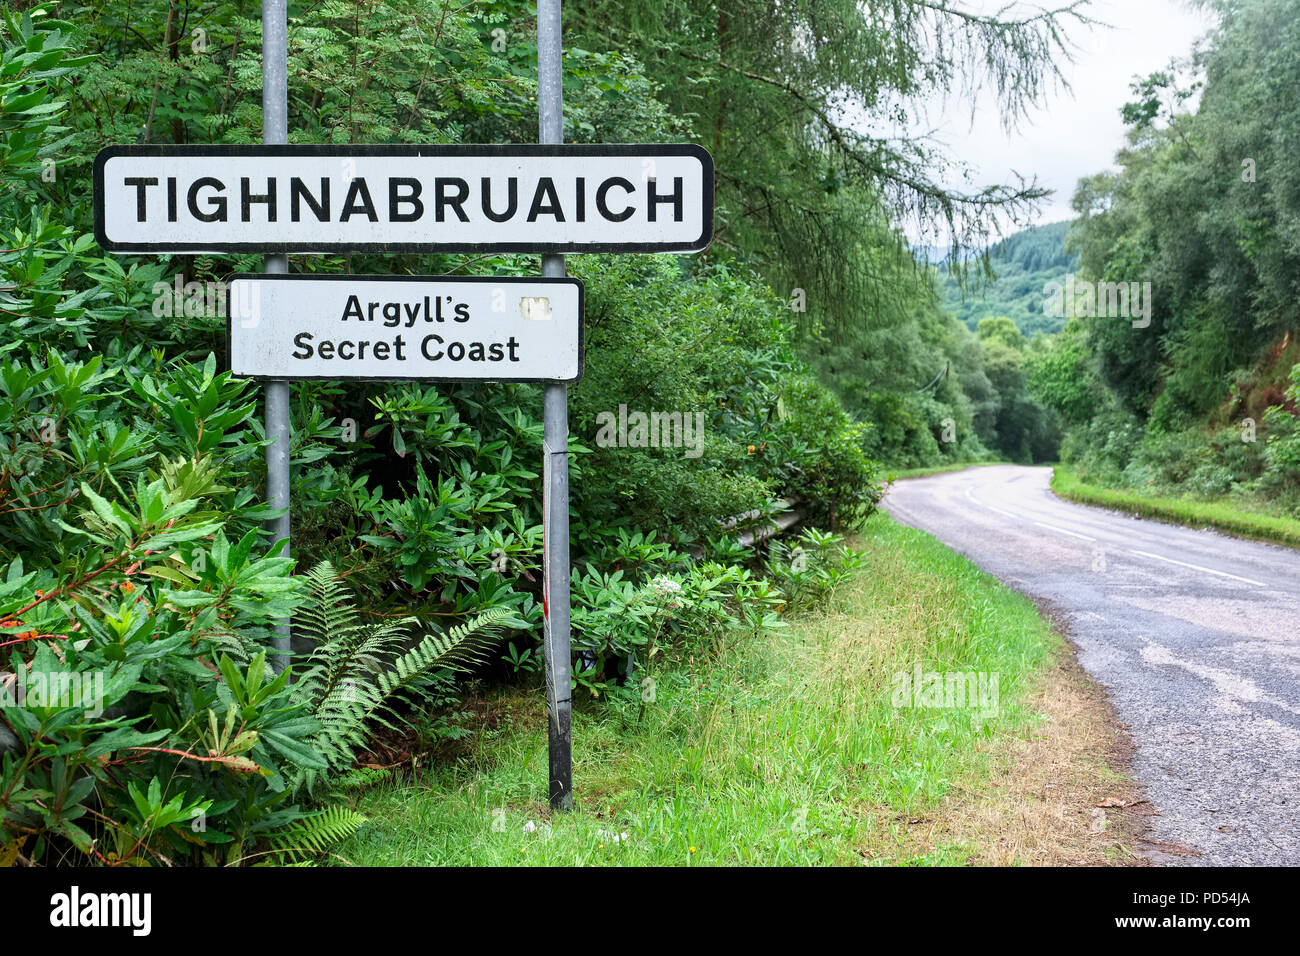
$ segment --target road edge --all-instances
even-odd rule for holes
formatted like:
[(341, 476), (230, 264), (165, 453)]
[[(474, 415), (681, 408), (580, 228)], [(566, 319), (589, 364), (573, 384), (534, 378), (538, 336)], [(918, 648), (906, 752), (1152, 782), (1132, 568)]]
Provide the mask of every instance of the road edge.
[[(1147, 498), (1136, 492), (1106, 488), (1081, 481), (1074, 473), (1058, 465), (1053, 467), (1049, 490), (1058, 499), (1166, 524), (1198, 530), (1213, 530), (1241, 540), (1255, 541), (1300, 550), (1300, 522), (1276, 516), (1241, 512), (1231, 517), (1218, 517), (1205, 511), (1217, 503), (1163, 498)], [(1057, 479), (1062, 471), (1068, 478)], [(1069, 487), (1064, 487), (1067, 480), (1071, 483)], [(1188, 513), (1179, 514), (1180, 508)]]

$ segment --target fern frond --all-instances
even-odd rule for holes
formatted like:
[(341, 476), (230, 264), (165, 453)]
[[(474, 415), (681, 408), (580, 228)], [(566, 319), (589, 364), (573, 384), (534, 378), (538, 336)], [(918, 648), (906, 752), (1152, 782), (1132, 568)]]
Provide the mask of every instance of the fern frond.
[(316, 642), (304, 669), (293, 686), (295, 695), (320, 725), (311, 743), (331, 768), (327, 771), (300, 769), (293, 782), (294, 789), (304, 785), (310, 790), (329, 773), (350, 768), (356, 752), (367, 745), (367, 727), (372, 721), (392, 729), (396, 703), (413, 701), (419, 689), (485, 661), (488, 649), (496, 643), (511, 612), (508, 608), (491, 608), (445, 633), (431, 633), (406, 650), (407, 636), (414, 618), (363, 625), (350, 605), (350, 595), (329, 562), (321, 562), (307, 573), (310, 595), (298, 632)]
[(292, 865), (301, 863), (326, 852), (332, 847), (354, 834), (369, 819), (364, 816), (342, 805), (335, 805), (299, 819), (281, 830), (269, 835), (268, 840), (271, 851), (270, 860), (279, 865)]
[[(408, 652), (396, 658), (388, 669), (376, 675), (381, 706), (389, 710), (396, 700), (403, 699), (406, 693), (427, 683), (440, 671), (465, 671), (475, 664), (482, 663), (487, 650), (499, 641), (503, 623), (510, 615), (509, 609), (499, 607), (486, 609), (471, 620), (443, 634), (430, 634)], [(378, 705), (366, 717), (374, 716), (379, 710)]]
[(350, 604), (350, 595), (341, 583), (330, 562), (321, 562), (308, 572), (310, 599), (302, 616), (303, 623), (298, 633), (316, 642), (304, 669), (298, 676), (298, 694), (315, 708), (351, 686), (367, 686), (373, 683), (373, 674), (383, 666), (383, 661), (397, 652), (405, 638), (406, 620), (385, 623), (376, 627), (366, 627), (359, 624), (357, 614)]
[(295, 628), (303, 636), (321, 643), (331, 643), (336, 640), (339, 634), (356, 626), (358, 614), (348, 599), (349, 595), (340, 580), (332, 563), (328, 561), (322, 561), (308, 571), (305, 576), (307, 580), (310, 599), (295, 615)]
[(246, 667), (262, 648), (252, 639), (238, 632), (222, 628), (205, 631), (204, 636), (211, 640), (216, 647), (217, 654), (227, 654), (235, 663)]
[(341, 775), (333, 781), (333, 787), (340, 792), (356, 792), (372, 788), (392, 781), (394, 777), (394, 772), (392, 768), (377, 768), (361, 766)]

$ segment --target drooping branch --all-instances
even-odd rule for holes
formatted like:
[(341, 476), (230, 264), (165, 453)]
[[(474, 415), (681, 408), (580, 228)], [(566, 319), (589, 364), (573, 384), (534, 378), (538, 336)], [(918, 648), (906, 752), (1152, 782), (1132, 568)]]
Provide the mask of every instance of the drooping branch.
[(866, 184), (888, 192), (893, 187), (896, 211), (903, 212), (909, 207), (905, 197), (909, 195), (921, 201), (916, 213), (936, 212), (941, 214), (956, 246), (961, 246), (968, 230), (958, 228), (959, 210), (970, 209), (974, 215), (993, 209), (1015, 212), (1048, 195), (1049, 191), (1032, 181), (1027, 185), (988, 187), (976, 193), (966, 193), (945, 188), (917, 172), (915, 164), (885, 142), (840, 126), (815, 97), (800, 90), (791, 81), (766, 75), (688, 51), (678, 51), (682, 56), (705, 63), (777, 89), (794, 99), (815, 118), (818, 129), (840, 156), (856, 168)]

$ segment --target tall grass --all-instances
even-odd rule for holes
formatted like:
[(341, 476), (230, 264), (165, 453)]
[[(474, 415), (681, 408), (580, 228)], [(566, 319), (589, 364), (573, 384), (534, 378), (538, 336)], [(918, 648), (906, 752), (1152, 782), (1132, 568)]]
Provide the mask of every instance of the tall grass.
[[(843, 587), (826, 612), (807, 615), (763, 641), (723, 645), (709, 660), (685, 659), (655, 674), (654, 701), (580, 707), (574, 718), (576, 812), (552, 816), (545, 806), (546, 764), (545, 716), (540, 691), (515, 689), (498, 693), (487, 702), (494, 726), (478, 734), (471, 752), (455, 763), (429, 768), (415, 784), (384, 786), (362, 797), (361, 808), (374, 821), (338, 851), (345, 860), (366, 865), (403, 864), (764, 864), (963, 863), (970, 847), (938, 847), (919, 855), (906, 847), (903, 832), (908, 817), (938, 805), (952, 787), (978, 788), (987, 776), (986, 744), (1037, 719), (1023, 704), (1058, 641), (1032, 605), (929, 537), (878, 514), (856, 543), (869, 555), (868, 570)], [(983, 719), (976, 711), (893, 707), (892, 679), (919, 663), (924, 671), (981, 671), (999, 674), (998, 714)]]

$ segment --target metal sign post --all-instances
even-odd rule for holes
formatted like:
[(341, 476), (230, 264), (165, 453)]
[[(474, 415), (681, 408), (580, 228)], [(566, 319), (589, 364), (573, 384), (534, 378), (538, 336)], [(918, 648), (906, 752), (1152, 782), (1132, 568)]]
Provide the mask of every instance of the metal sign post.
[[(552, 808), (567, 810), (573, 808), (572, 769), (570, 611), (569, 496), (567, 384), (544, 385), (544, 438), (543, 442), (544, 482), (544, 653), (548, 708), (549, 797)], [(563, 143), (561, 0), (537, 0), (539, 142), (547, 145)], [(564, 255), (542, 255), (543, 277), (563, 277), (565, 273)]]
[[(232, 371), (264, 380), (268, 504), (284, 513), (270, 524), (275, 545), (290, 543), (290, 441), (289, 380), (303, 378), (452, 381), (541, 381), (543, 385), (543, 598), (550, 804), (557, 809), (572, 808), (569, 503), (567, 383), (578, 379), (582, 369), (582, 287), (565, 276), (564, 253), (689, 252), (706, 249), (712, 237), (714, 169), (709, 152), (694, 144), (563, 145), (561, 1), (537, 0), (539, 140), (538, 145), (396, 145), (288, 146), (287, 59), (287, 0), (263, 0), (263, 146), (110, 146), (100, 151), (94, 163), (95, 237), (105, 252), (255, 252), (265, 254), (264, 273), (232, 282), (228, 314)], [(417, 277), (289, 275), (288, 253), (392, 252), (540, 253), (543, 278), (440, 279)], [(277, 624), (273, 650), (280, 670), (289, 662), (290, 625)], [(482, 298), (485, 282), (502, 292), (500, 309)]]
[[(281, 509), (284, 513), (270, 522), (273, 537), (272, 549), (283, 541), (286, 557), (290, 547), (290, 405), (289, 384), (285, 381), (269, 381), (265, 387), (265, 433), (270, 442), (266, 449), (268, 502), (272, 508)], [(287, 0), (262, 0), (263, 109), (263, 143), (267, 145), (288, 144), (287, 67)], [(289, 666), (291, 649), (289, 621), (275, 625), (273, 665), (278, 673)], [(275, 275), (289, 273), (287, 253), (265, 256), (264, 273)]]

